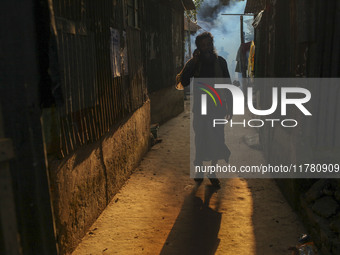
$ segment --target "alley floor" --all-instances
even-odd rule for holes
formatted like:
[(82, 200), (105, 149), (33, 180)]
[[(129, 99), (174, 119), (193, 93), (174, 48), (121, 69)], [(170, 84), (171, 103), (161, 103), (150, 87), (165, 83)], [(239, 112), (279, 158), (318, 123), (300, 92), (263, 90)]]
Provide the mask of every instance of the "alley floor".
[[(221, 179), (221, 188), (218, 192), (214, 192), (209, 185), (209, 181), (205, 179), (202, 185), (197, 188), (189, 172), (190, 145), (189, 130), (190, 125), (188, 107), (187, 100), (185, 112), (161, 126), (159, 130), (159, 136), (163, 141), (153, 146), (131, 177), (92, 226), (72, 255), (107, 254), (160, 254), (189, 255), (193, 254), (260, 255), (287, 255), (292, 253), (287, 249), (297, 243), (298, 237), (304, 233), (304, 229), (297, 216), (287, 203), (273, 180), (269, 179)], [(251, 165), (264, 163), (264, 159), (261, 151), (253, 149), (247, 146), (244, 141), (244, 136), (255, 134), (254, 130), (250, 128), (240, 128), (232, 133), (227, 131), (227, 142), (232, 154), (230, 160), (231, 165)]]

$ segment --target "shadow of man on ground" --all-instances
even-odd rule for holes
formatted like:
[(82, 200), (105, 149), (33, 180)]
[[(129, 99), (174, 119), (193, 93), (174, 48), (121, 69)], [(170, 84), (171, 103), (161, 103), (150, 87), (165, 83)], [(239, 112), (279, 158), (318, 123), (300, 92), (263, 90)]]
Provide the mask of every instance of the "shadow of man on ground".
[(203, 202), (201, 198), (197, 197), (196, 192), (199, 186), (195, 186), (191, 194), (186, 197), (181, 210), (171, 231), (169, 234), (160, 254), (162, 255), (177, 254), (190, 255), (188, 254), (206, 255), (214, 254), (216, 251), (220, 241), (218, 237), (221, 221), (221, 213), (210, 208), (209, 203), (211, 197), (216, 190), (211, 186), (205, 186), (205, 197)]

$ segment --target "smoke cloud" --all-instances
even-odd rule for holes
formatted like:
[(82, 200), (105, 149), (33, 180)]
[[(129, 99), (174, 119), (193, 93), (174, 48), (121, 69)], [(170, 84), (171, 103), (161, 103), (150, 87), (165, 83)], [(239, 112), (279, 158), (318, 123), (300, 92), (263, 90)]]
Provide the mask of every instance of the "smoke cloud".
[[(240, 16), (226, 16), (221, 14), (243, 14), (246, 3), (246, 1), (224, 0), (205, 0), (202, 4), (197, 16), (198, 21), (198, 25), (202, 27), (196, 35), (204, 31), (208, 31), (213, 34), (215, 47), (219, 55), (227, 59), (229, 71), (233, 79), (237, 78), (239, 73), (235, 73), (236, 59), (237, 52), (240, 45)], [(253, 32), (251, 26), (247, 25), (250, 21), (246, 20), (253, 19), (252, 17), (244, 16), (244, 30), (246, 37), (245, 36), (246, 41), (252, 40)], [(194, 42), (195, 36), (193, 36), (192, 41)], [(192, 43), (192, 47), (195, 48), (194, 43)]]

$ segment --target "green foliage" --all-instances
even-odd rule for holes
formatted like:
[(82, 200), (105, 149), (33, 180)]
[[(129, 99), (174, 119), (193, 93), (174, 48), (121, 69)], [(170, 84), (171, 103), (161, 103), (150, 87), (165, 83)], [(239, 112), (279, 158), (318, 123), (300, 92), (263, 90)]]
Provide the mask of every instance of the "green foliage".
[(197, 13), (200, 8), (202, 3), (203, 3), (204, 0), (193, 0), (194, 3), (196, 8), (195, 10), (189, 10), (185, 11), (185, 16), (191, 20), (195, 22), (197, 21)]

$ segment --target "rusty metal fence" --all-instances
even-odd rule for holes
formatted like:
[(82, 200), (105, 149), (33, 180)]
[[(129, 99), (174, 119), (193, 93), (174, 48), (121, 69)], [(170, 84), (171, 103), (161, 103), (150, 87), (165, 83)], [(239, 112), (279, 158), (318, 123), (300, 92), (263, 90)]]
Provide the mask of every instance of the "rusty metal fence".
[[(62, 87), (63, 101), (58, 106), (60, 147), (62, 156), (66, 156), (81, 146), (98, 140), (116, 124), (143, 105), (147, 98), (147, 92), (141, 55), (142, 49), (140, 22), (142, 18), (143, 8), (139, 0), (128, 1), (106, 0), (101, 1), (79, 0), (51, 0), (52, 18), (55, 22), (55, 26), (57, 46), (57, 60), (60, 72), (57, 76)], [(131, 20), (137, 21), (131, 25)]]

